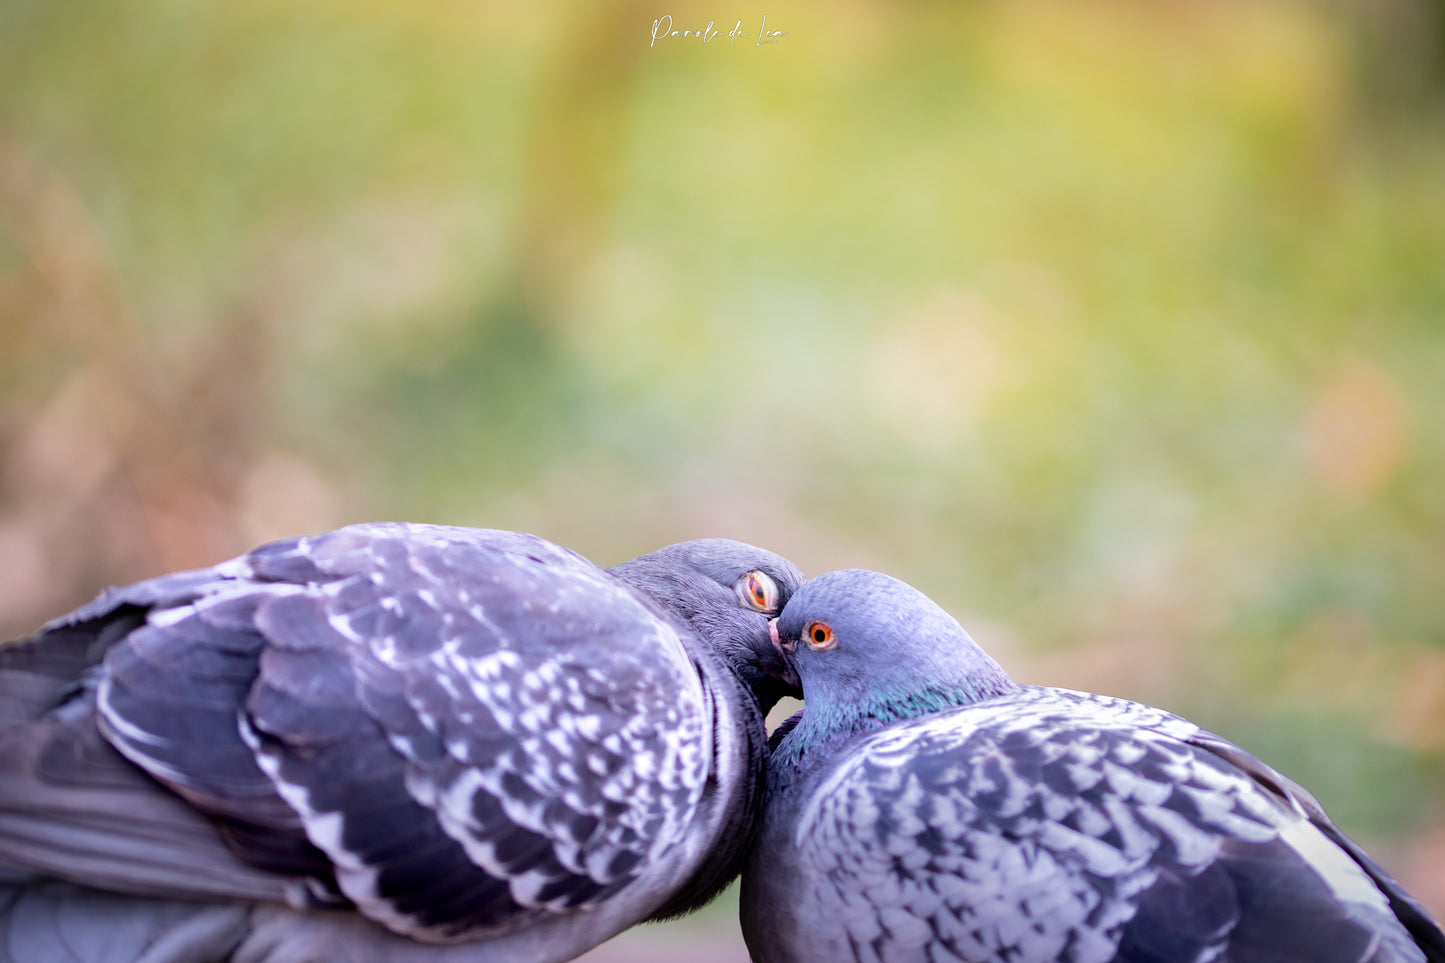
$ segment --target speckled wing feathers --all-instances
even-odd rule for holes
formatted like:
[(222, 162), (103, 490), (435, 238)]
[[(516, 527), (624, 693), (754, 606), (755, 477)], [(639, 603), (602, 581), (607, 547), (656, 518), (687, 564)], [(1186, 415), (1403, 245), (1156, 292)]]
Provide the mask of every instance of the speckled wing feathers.
[(677, 843), (704, 788), (710, 746), (699, 681), (673, 628), (602, 571), (574, 554), (527, 535), (421, 526), (370, 525), (263, 548), (203, 579), (184, 582), (175, 600), (156, 590), (150, 623), (110, 651), (98, 706), (110, 737), (128, 757), (221, 821), (250, 857), (273, 868), (312, 873), (316, 899), (346, 898), (397, 932), (431, 940), (450, 940), (521, 928), (539, 916), (594, 903), (638, 882), (647, 860)]
[(791, 877), (812, 914), (843, 922), (849, 951), (858, 960), (916, 959), (927, 944), (930, 960), (1099, 962), (1117, 960), (1168, 962), (1271, 959), (1278, 926), (1307, 927), (1312, 961), (1419, 960), (1333, 908), (1343, 898), (1353, 918), (1368, 923), (1389, 918), (1386, 902), (1358, 866), (1307, 822), (1232, 764), (1189, 739), (1201, 730), (1161, 710), (1083, 693), (1027, 687), (1005, 702), (984, 703), (896, 725), (861, 740), (817, 785), (793, 826), (802, 870)]

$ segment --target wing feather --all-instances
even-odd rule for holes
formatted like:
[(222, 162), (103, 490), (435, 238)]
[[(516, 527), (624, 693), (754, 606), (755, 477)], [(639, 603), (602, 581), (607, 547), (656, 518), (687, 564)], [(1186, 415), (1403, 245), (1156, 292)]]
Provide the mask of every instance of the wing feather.
[[(0, 861), (144, 895), (195, 896), (200, 876), (217, 896), (301, 903), (342, 898), (398, 933), (428, 940), (454, 940), (504, 932), (648, 884), (648, 863), (679, 845), (706, 788), (710, 743), (701, 685), (676, 629), (612, 577), (578, 556), (529, 535), (382, 523), (273, 544), (213, 569), (173, 575), (109, 592), (0, 660), (0, 718), (27, 718), (30, 734), (60, 714), (105, 733), (110, 759), (71, 788), (74, 846), (53, 866), (37, 853), (42, 815), (20, 792), (0, 796)], [(93, 822), (116, 807), (120, 791), (146, 814), (128, 831), (95, 832)], [(64, 793), (33, 755), (12, 757), (45, 801)], [(125, 868), (137, 851), (161, 854), (157, 868)], [(153, 778), (184, 799), (156, 791)]]
[[(1276, 772), (1261, 783), (1262, 764), (1238, 765), (1251, 757), (1173, 715), (1143, 706), (1058, 690), (1028, 689), (1010, 702), (985, 703), (891, 727), (860, 742), (817, 786), (796, 824), (795, 839), (808, 870), (798, 875), (822, 914), (844, 919), (849, 939), (884, 956), (929, 943), (957, 959), (1008, 958), (1183, 963), (1219, 959), (1308, 959), (1321, 963), (1424, 959), (1399, 925), (1371, 867), (1319, 829), (1324, 810)], [(848, 897), (862, 887), (864, 907)]]

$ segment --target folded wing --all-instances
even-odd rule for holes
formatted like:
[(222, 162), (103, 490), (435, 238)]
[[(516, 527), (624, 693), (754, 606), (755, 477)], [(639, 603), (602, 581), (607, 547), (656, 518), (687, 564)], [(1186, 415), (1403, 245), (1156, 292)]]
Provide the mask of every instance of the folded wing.
[(704, 789), (710, 744), (700, 684), (674, 628), (607, 574), (573, 553), (517, 533), (391, 524), (359, 526), (269, 546), (213, 569), (167, 576), (110, 593), (1, 654), (0, 864), (134, 896), (267, 900), (295, 907), (350, 904), (396, 933), (429, 942), (508, 934), (550, 917), (646, 892), (655, 863), (681, 837)]

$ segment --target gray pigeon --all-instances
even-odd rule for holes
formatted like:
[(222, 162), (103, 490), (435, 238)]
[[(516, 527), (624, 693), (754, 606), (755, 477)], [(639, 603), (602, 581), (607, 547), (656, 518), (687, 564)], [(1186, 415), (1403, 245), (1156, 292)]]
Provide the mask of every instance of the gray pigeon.
[(765, 752), (764, 714), (782, 689), (768, 622), (803, 578), (791, 562), (742, 543), (710, 539), (670, 546), (607, 571), (538, 537), (509, 532), (383, 522), (280, 542), (208, 569), (177, 573), (114, 590), (0, 652), (0, 960), (9, 963), (206, 963), (537, 961), (569, 959), (639, 921), (683, 914), (709, 900), (736, 875), (755, 828)]
[(743, 873), (742, 918), (747, 943), (758, 963), (885, 961), (1048, 963), (1336, 963), (1445, 961), (1445, 936), (1416, 901), (1334, 825), (1309, 793), (1237, 747), (1164, 710), (1091, 693), (1016, 684), (941, 608), (904, 583), (876, 573), (853, 570), (820, 575), (795, 593), (775, 626), (780, 645), (801, 679), (806, 707), (786, 725), (770, 760), (763, 831)]

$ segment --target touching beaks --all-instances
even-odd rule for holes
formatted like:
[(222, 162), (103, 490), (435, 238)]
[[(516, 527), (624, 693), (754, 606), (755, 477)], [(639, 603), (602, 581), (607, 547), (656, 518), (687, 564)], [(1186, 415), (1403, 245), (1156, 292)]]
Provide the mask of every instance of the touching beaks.
[(786, 654), (792, 651), (794, 646), (781, 640), (778, 631), (778, 618), (769, 619), (768, 626), (770, 639), (775, 649), (781, 654)]
[(780, 655), (784, 671), (778, 677), (788, 684), (796, 689), (801, 689), (801, 682), (790, 656), (794, 649), (794, 643), (785, 641), (780, 638), (778, 628), (778, 617), (768, 621), (769, 637), (774, 648)]

